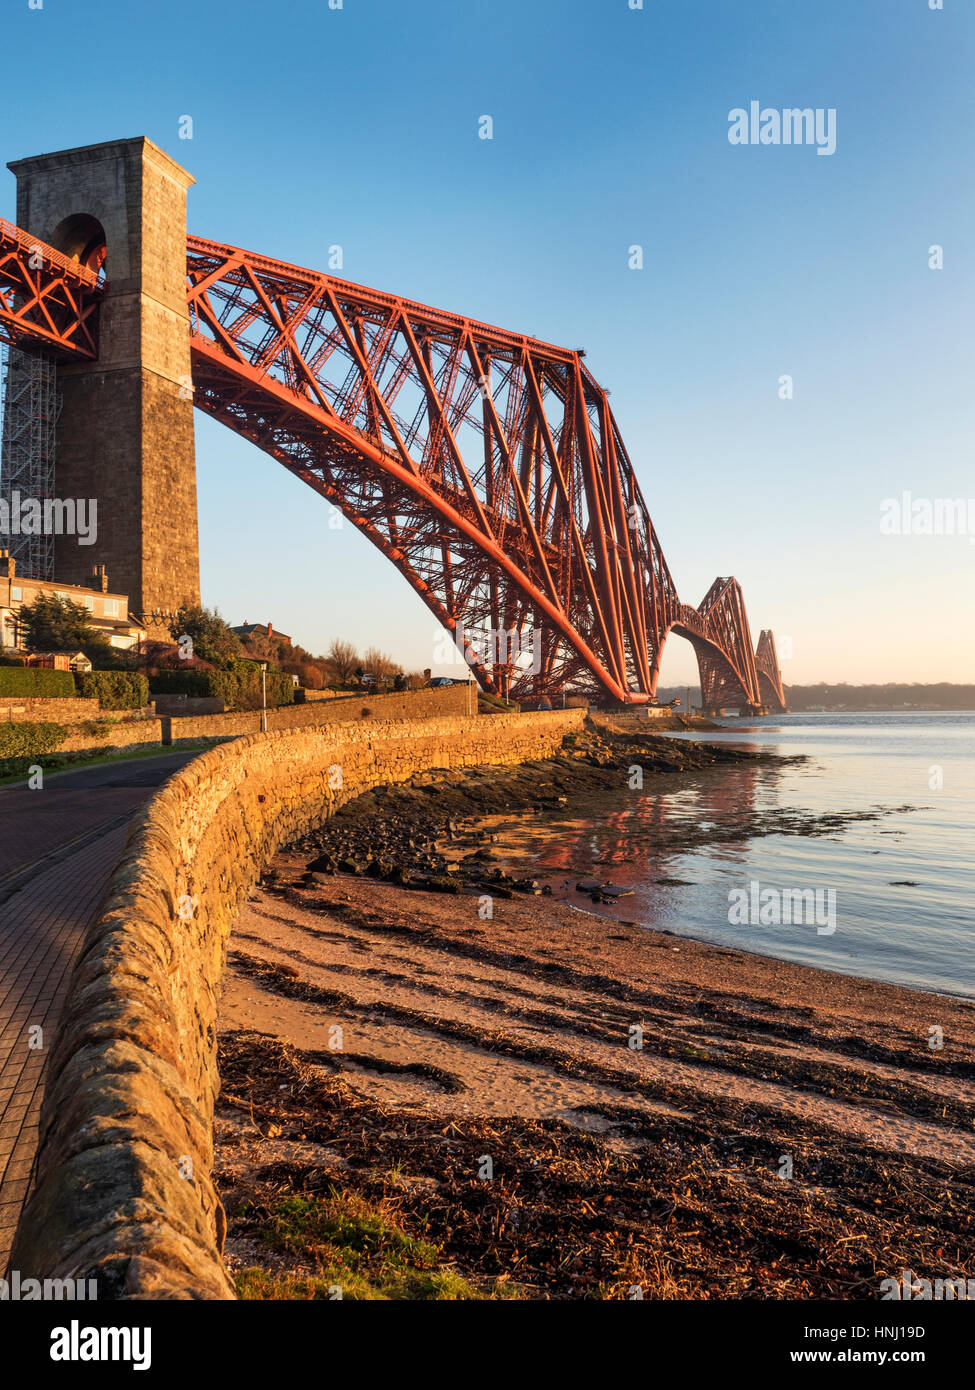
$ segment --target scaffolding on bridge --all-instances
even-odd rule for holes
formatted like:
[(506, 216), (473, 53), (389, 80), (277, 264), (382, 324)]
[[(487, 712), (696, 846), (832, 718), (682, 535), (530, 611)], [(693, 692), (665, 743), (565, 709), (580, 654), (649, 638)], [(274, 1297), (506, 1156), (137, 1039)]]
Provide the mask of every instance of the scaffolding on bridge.
[(19, 534), (20, 504), (27, 499), (37, 499), (42, 504), (55, 496), (56, 427), (61, 406), (55, 357), (43, 351), (25, 352), (11, 345), (5, 349), (2, 365), (2, 420), (0, 424), (0, 498), (6, 504), (0, 522), (9, 528), (6, 534), (0, 529), (0, 549), (6, 549), (17, 562), (18, 573), (31, 578), (50, 580), (54, 578), (54, 536), (40, 528), (32, 534)]

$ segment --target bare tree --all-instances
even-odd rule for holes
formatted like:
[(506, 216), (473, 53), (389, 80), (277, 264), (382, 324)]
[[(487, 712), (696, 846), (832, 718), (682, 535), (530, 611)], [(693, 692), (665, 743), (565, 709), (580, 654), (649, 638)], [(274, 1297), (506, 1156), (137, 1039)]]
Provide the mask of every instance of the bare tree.
[(388, 655), (375, 647), (370, 647), (366, 652), (362, 660), (362, 666), (364, 671), (374, 676), (377, 682), (396, 674), (402, 669)]
[(330, 645), (326, 659), (339, 682), (345, 685), (351, 681), (360, 662), (360, 658), (354, 645), (341, 639), (334, 639)]

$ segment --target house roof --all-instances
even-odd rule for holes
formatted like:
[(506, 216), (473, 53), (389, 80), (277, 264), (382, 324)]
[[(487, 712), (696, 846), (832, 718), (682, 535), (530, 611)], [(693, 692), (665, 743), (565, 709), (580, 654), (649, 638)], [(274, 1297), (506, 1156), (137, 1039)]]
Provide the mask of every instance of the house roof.
[(272, 637), (279, 638), (283, 641), (291, 642), (291, 636), (266, 623), (245, 623), (230, 629), (239, 636), (246, 637), (256, 632), (267, 636), (270, 628)]

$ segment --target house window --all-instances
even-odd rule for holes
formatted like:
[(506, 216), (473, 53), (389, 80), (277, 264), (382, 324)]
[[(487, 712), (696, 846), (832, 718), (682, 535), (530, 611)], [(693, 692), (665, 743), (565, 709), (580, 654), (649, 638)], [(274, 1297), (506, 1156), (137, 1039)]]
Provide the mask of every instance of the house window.
[(119, 599), (104, 599), (104, 616), (114, 618), (119, 617)]
[(91, 596), (84, 596), (84, 605), (87, 610), (94, 613), (94, 598)]
[(23, 588), (15, 585), (11, 590), (11, 601), (15, 602), (23, 600)]

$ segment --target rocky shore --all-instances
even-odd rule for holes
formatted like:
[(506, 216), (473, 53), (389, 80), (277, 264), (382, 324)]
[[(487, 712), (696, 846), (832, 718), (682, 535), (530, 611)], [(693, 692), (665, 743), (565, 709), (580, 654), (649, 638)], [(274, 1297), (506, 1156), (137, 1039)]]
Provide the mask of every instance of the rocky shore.
[[(582, 911), (492, 860), (491, 820), (512, 812), (559, 813), (618, 792), (635, 765), (647, 776), (696, 775), (741, 752), (592, 729), (558, 758), (507, 770), (479, 770), (360, 797), (320, 832), (281, 854), (234, 929), (221, 1006), (221, 1096), (217, 1112), (215, 1178), (228, 1215), (227, 1259), (242, 1296), (254, 1298), (641, 1298), (877, 1299), (882, 1279), (908, 1268), (927, 1278), (960, 1276), (975, 1267), (975, 1006), (708, 945)], [(942, 1029), (943, 1048), (929, 1048), (931, 1027)]]
[[(294, 849), (307, 855), (306, 883), (337, 873), (376, 878), (408, 889), (456, 894), (477, 892), (503, 898), (547, 891), (547, 886), (494, 866), (492, 818), (516, 813), (585, 814), (600, 802), (633, 794), (636, 772), (640, 781), (696, 772), (726, 764), (782, 761), (770, 755), (631, 732), (623, 721), (603, 722), (568, 740), (562, 756), (529, 762), (513, 768), (483, 767), (447, 775), (430, 773), (403, 786), (378, 788), (347, 804), (324, 828), (301, 840)], [(594, 879), (586, 890), (595, 901), (611, 899), (614, 885)]]

